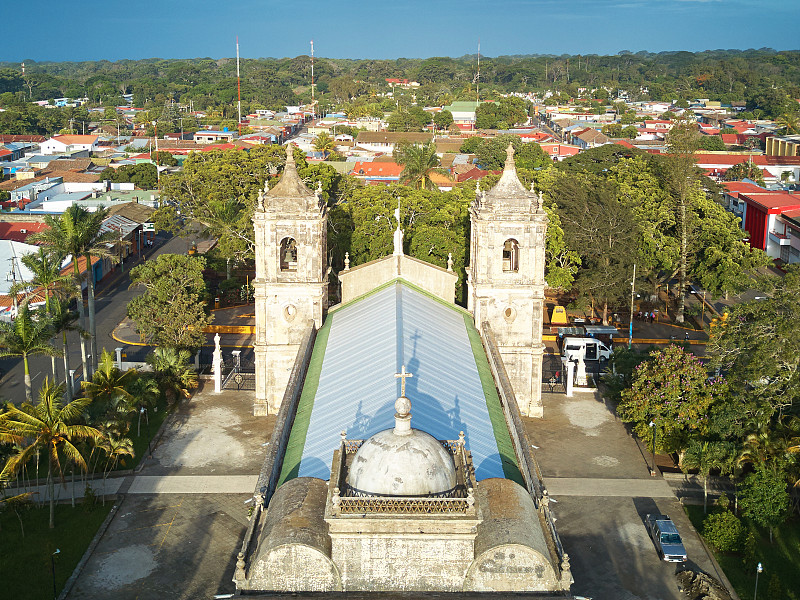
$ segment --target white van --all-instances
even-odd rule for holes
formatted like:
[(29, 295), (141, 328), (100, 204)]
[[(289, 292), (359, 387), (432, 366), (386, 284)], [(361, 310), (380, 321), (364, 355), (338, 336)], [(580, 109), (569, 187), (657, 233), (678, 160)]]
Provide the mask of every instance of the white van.
[(584, 361), (604, 361), (609, 359), (612, 355), (612, 351), (606, 344), (599, 340), (594, 338), (586, 338), (568, 337), (564, 339), (563, 346), (562, 355), (570, 360), (578, 358), (581, 348), (585, 348)]

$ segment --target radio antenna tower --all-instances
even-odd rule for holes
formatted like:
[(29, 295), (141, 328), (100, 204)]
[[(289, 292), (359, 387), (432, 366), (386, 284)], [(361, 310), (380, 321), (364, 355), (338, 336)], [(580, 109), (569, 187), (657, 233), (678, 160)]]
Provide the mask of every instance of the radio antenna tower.
[(237, 79), (238, 101), (238, 132), (240, 138), (241, 136), (241, 124), (242, 120), (241, 107), (241, 95), (240, 72), (239, 45), (238, 34), (236, 37), (236, 48), (237, 70)]
[(310, 43), (311, 47), (311, 83), (312, 105), (312, 119), (316, 118), (315, 94), (314, 71), (314, 44), (312, 39)]
[(478, 40), (477, 66), (476, 83), (476, 109), (479, 103), (479, 90), (480, 68), (480, 37)]

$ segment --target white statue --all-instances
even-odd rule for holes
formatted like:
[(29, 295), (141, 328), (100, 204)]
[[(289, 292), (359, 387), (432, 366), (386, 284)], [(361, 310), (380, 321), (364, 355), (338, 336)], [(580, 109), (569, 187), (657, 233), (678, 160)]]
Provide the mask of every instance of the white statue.
[(403, 255), (403, 231), (400, 227), (401, 223), (400, 218), (400, 206), (398, 201), (398, 206), (395, 210), (394, 215), (397, 222), (397, 227), (394, 233), (393, 241), (394, 243), (394, 248), (393, 255)]

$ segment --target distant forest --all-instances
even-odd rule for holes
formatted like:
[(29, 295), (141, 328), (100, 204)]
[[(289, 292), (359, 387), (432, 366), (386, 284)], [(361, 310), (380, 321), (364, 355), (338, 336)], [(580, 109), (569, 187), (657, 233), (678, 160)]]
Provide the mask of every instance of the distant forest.
[[(698, 97), (728, 102), (746, 102), (750, 110), (759, 110), (765, 116), (778, 116), (796, 107), (789, 99), (800, 98), (800, 51), (752, 50), (721, 50), (700, 52), (622, 53), (609, 56), (587, 55), (481, 57), (478, 79), (476, 54), (458, 58), (436, 57), (424, 59), (362, 60), (314, 58), (316, 96), (325, 107), (380, 102), (375, 95), (388, 91), (386, 78), (410, 79), (423, 84), (413, 94), (417, 104), (442, 105), (455, 100), (474, 100), (477, 81), (481, 100), (494, 98), (501, 93), (551, 90), (563, 98), (608, 98), (608, 91), (624, 90), (632, 100), (685, 100)], [(86, 97), (97, 106), (124, 105), (122, 94), (133, 94), (133, 106), (147, 108), (171, 103), (190, 104), (197, 110), (218, 110), (223, 118), (232, 118), (237, 104), (236, 59), (201, 58), (188, 60), (159, 59), (75, 62), (26, 62), (24, 76), (19, 63), (0, 62), (0, 106), (22, 101)], [(311, 57), (303, 55), (294, 58), (241, 60), (241, 88), (243, 108), (248, 112), (256, 108), (278, 109), (311, 100)]]

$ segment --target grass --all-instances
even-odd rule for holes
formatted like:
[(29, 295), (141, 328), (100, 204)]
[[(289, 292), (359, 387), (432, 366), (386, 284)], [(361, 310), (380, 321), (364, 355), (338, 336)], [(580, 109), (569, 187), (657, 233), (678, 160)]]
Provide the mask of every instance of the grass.
[(134, 458), (126, 460), (124, 465), (118, 464), (115, 470), (129, 469), (135, 468), (146, 455), (152, 439), (158, 431), (161, 425), (170, 413), (165, 401), (161, 400), (157, 406), (157, 412), (150, 411), (149, 418), (149, 424), (143, 417), (141, 424), (141, 435), (137, 436), (137, 420), (134, 418), (127, 436), (132, 441), (134, 449)]
[(80, 560), (112, 506), (111, 502), (104, 507), (97, 505), (87, 512), (83, 506), (57, 505), (55, 515), (56, 529), (49, 529), (49, 506), (21, 509), (20, 513), (24, 526), (25, 536), (22, 537), (19, 520), (13, 511), (9, 510), (0, 513), (0, 578), (3, 597), (18, 600), (43, 600), (53, 598), (53, 582), (50, 558), (57, 548), (61, 551), (54, 557), (56, 588), (59, 593)]
[[(795, 517), (775, 529), (773, 543), (770, 543), (768, 532), (760, 529), (745, 520), (746, 527), (753, 527), (758, 535), (757, 554), (753, 564), (745, 563), (741, 553), (721, 553), (714, 551), (715, 557), (738, 594), (742, 598), (752, 598), (755, 590), (756, 563), (761, 562), (764, 570), (759, 576), (758, 589), (758, 600), (800, 600), (800, 558), (800, 519)], [(702, 532), (702, 523), (704, 516), (702, 506), (684, 506), (688, 515), (698, 532)], [(770, 594), (770, 585), (775, 575), (780, 582), (781, 592), (777, 595)]]

